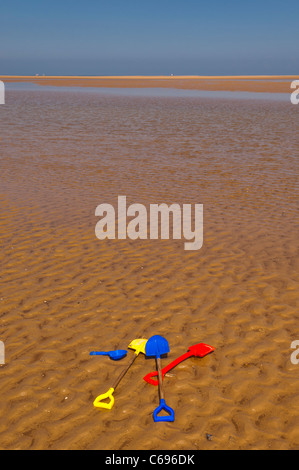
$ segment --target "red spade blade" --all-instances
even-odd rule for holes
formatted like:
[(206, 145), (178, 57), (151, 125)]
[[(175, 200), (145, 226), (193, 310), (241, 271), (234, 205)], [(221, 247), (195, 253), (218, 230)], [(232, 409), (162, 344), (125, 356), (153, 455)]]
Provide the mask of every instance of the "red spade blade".
[(192, 346), (187, 350), (193, 353), (191, 354), (196, 357), (204, 357), (214, 351), (215, 351), (215, 348), (206, 344), (202, 343), (199, 343), (199, 344)]

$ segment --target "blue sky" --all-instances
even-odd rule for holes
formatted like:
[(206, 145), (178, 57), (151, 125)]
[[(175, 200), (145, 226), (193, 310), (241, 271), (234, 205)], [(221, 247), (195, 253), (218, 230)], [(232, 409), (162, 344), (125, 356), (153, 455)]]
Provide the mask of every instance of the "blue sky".
[(299, 74), (299, 2), (291, 0), (149, 0), (86, 0), (81, 2), (74, 0), (10, 0), (1, 5), (0, 50), (0, 74), (76, 74), (81, 75), (166, 74)]

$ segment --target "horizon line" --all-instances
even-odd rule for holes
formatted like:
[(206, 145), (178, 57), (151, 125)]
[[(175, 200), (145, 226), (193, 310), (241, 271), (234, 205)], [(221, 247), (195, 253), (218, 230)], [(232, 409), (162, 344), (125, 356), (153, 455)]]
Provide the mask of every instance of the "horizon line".
[(271, 79), (276, 78), (280, 79), (299, 78), (299, 74), (285, 75), (280, 75), (276, 74), (270, 75), (173, 75), (175, 74), (167, 75), (48, 75), (44, 74), (28, 75), (9, 75), (1, 74), (0, 78), (5, 78), (9, 79), (14, 78), (45, 79), (43, 78), (52, 79), (70, 78), (89, 79), (156, 79), (222, 79), (249, 79)]

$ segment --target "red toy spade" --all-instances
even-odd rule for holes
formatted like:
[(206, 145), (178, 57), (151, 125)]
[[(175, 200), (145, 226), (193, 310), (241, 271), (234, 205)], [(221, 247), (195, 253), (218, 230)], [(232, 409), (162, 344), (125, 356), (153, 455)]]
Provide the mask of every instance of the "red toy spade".
[[(162, 369), (162, 379), (165, 374), (175, 367), (177, 365), (188, 358), (193, 356), (202, 358), (214, 351), (215, 351), (215, 348), (203, 343), (199, 343), (199, 344), (189, 347), (188, 352), (178, 358), (169, 364), (169, 365)], [(159, 384), (159, 380), (152, 378), (158, 376), (158, 372), (153, 372), (148, 374), (144, 378), (144, 380), (149, 383), (156, 386)]]

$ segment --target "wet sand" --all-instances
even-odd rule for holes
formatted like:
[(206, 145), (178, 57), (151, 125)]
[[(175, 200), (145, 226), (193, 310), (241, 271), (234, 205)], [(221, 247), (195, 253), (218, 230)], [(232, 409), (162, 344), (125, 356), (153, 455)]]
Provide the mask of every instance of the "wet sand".
[[(0, 366), (0, 449), (6, 449), (299, 449), (298, 366), (290, 364), (291, 342), (299, 339), (298, 312), (298, 108), (289, 103), (181, 98), (116, 97), (91, 94), (46, 92), (38, 91), (8, 91), (6, 105), (0, 108), (1, 134), (1, 157), (0, 220), (1, 254), (0, 338), (6, 344), (6, 366)], [(204, 246), (199, 252), (184, 252), (183, 241), (98, 241), (95, 236), (95, 207), (104, 201), (116, 206), (117, 195), (127, 195), (129, 203), (204, 203)], [(142, 381), (142, 376), (155, 369), (154, 361), (140, 356), (115, 393), (116, 402), (112, 412), (93, 409), (93, 401), (98, 394), (107, 391), (131, 356), (119, 363), (88, 356), (91, 350), (125, 349), (133, 338), (162, 334), (170, 343), (170, 352), (163, 365), (187, 351), (188, 347), (199, 342), (211, 344), (217, 350), (205, 359), (191, 358), (172, 371), (173, 376), (165, 378), (166, 401), (176, 412), (176, 423), (154, 424), (151, 414), (158, 403), (158, 390)], [(213, 435), (213, 441), (206, 440), (206, 432)]]
[(166, 76), (148, 77), (137, 76), (133, 77), (54, 77), (6, 76), (0, 77), (1, 80), (7, 83), (12, 82), (27, 82), (42, 85), (76, 87), (93, 87), (116, 88), (170, 88), (196, 90), (219, 91), (230, 91), (282, 93), (290, 93), (290, 85), (292, 81), (299, 78), (295, 76), (256, 76), (222, 77), (177, 76), (173, 77)]

